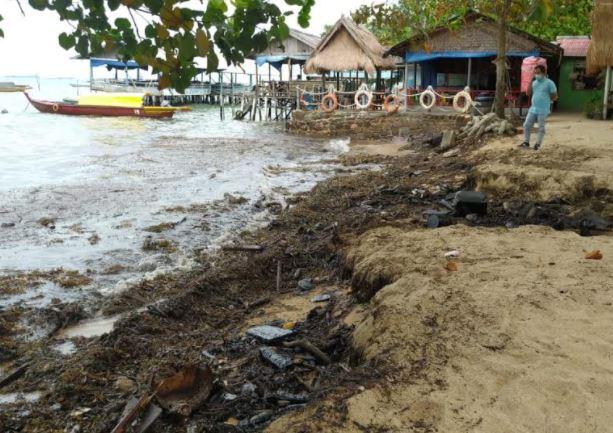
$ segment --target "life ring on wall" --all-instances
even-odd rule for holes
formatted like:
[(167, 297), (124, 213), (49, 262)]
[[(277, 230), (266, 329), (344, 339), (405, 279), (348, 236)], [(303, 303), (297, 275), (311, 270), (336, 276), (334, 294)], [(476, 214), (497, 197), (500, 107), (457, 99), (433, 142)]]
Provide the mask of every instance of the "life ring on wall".
[[(470, 94), (466, 91), (461, 91), (454, 96), (453, 101), (453, 108), (457, 111), (463, 113), (467, 113), (470, 109), (472, 105), (472, 98)], [(460, 106), (460, 101), (464, 100), (464, 104)]]
[[(366, 89), (362, 89), (355, 93), (354, 102), (357, 108), (361, 110), (363, 110), (368, 109), (371, 105), (373, 101), (373, 94), (367, 90)], [(365, 103), (362, 103), (362, 97), (364, 97), (365, 95), (367, 99)]]
[(58, 112), (59, 111), (59, 107), (58, 104), (54, 104), (52, 105), (52, 109), (54, 112)]
[[(328, 113), (335, 111), (339, 107), (339, 103), (337, 97), (335, 93), (330, 92), (323, 97), (320, 105), (323, 112)], [(330, 104), (331, 101), (331, 106)]]
[[(436, 95), (433, 90), (428, 89), (427, 90), (423, 92), (420, 96), (419, 100), (420, 104), (424, 109), (429, 110), (433, 108), (436, 103)], [(427, 98), (430, 98), (430, 102), (426, 102)]]
[(398, 97), (394, 94), (390, 94), (385, 98), (384, 103), (384, 108), (387, 112), (391, 114), (395, 113), (399, 110), (400, 106), (400, 101)]

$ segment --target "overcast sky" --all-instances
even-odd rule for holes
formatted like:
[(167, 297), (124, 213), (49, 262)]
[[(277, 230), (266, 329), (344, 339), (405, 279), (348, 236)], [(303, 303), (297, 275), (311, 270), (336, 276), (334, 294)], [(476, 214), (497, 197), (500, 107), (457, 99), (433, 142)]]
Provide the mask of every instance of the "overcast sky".
[[(4, 30), (5, 38), (0, 38), (0, 76), (7, 75), (39, 75), (45, 77), (74, 77), (85, 78), (89, 75), (87, 62), (69, 59), (76, 53), (64, 51), (58, 44), (57, 37), (62, 31), (71, 30), (65, 23), (60, 22), (56, 15), (51, 12), (41, 12), (31, 9), (27, 4), (27, 0), (22, 1), (26, 10), (26, 16), (22, 16), (14, 0), (0, 0), (0, 15), (4, 16), (4, 21), (0, 22), (0, 27)], [(307, 31), (316, 34), (321, 34), (326, 24), (333, 24), (343, 14), (347, 15), (354, 9), (363, 4), (370, 4), (374, 0), (317, 0), (312, 15), (311, 26)], [(292, 17), (290, 24), (299, 28)], [(283, 0), (274, 0), (281, 5)]]

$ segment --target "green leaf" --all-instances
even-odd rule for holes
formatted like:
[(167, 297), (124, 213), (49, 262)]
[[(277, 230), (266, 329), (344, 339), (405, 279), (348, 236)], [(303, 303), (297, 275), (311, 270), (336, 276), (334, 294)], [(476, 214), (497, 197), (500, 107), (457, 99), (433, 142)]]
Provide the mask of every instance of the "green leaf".
[(206, 57), (209, 51), (210, 47), (210, 40), (206, 34), (203, 30), (199, 28), (196, 32), (196, 43), (198, 50), (198, 54), (202, 57)]
[(207, 57), (207, 71), (209, 72), (213, 72), (217, 70), (219, 66), (219, 60), (214, 50), (210, 50)]
[(64, 32), (59, 35), (59, 42), (60, 46), (66, 50), (67, 50), (75, 46), (75, 39), (74, 35), (68, 35), (68, 34)]
[(145, 28), (145, 36), (148, 38), (152, 39), (156, 37), (157, 35), (157, 31), (154, 25), (150, 24), (148, 24)]
[(119, 0), (107, 0), (107, 2), (108, 6), (111, 11), (116, 11), (119, 7), (121, 3), (121, 1)]
[(131, 24), (129, 20), (125, 18), (117, 18), (115, 21), (115, 26), (120, 30), (126, 30), (131, 28)]
[(49, 8), (49, 4), (47, 0), (29, 0), (29, 3), (31, 7), (37, 10), (41, 10), (41, 11), (46, 9)]

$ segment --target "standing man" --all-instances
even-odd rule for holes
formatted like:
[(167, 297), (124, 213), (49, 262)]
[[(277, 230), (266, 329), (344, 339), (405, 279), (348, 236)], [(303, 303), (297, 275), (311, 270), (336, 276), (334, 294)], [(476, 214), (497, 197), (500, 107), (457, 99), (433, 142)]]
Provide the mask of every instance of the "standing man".
[(535, 67), (535, 78), (528, 90), (528, 96), (532, 96), (532, 101), (531, 106), (524, 124), (525, 138), (521, 147), (530, 148), (530, 139), (533, 126), (538, 122), (539, 125), (537, 139), (534, 149), (539, 150), (542, 145), (545, 134), (545, 122), (551, 112), (551, 104), (558, 99), (556, 84), (546, 76), (546, 68), (540, 64)]

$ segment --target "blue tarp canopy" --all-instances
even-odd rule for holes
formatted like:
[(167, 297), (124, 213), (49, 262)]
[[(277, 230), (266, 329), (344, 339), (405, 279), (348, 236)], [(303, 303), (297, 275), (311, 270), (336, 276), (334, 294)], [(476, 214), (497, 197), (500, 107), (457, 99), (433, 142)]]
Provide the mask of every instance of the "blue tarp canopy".
[(291, 58), (293, 64), (302, 64), (306, 63), (307, 59), (309, 58), (309, 54), (299, 54), (287, 55), (261, 55), (256, 57), (256, 63), (258, 66), (262, 66), (267, 63), (279, 71), (285, 63), (286, 65)]
[(93, 67), (105, 66), (109, 69), (119, 69), (123, 70), (128, 69), (134, 69), (145, 68), (147, 67), (142, 67), (137, 63), (133, 61), (123, 62), (118, 60), (108, 59), (94, 58), (90, 58), (90, 66)]
[[(440, 59), (457, 59), (480, 58), (496, 57), (498, 52), (492, 51), (484, 51), (480, 52), (470, 51), (441, 51), (425, 52), (407, 52), (405, 56), (405, 61), (408, 63), (416, 63)], [(513, 51), (507, 52), (507, 57), (523, 57), (540, 56), (540, 51), (538, 50), (537, 50), (523, 52)]]

